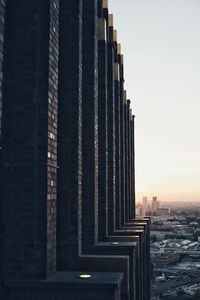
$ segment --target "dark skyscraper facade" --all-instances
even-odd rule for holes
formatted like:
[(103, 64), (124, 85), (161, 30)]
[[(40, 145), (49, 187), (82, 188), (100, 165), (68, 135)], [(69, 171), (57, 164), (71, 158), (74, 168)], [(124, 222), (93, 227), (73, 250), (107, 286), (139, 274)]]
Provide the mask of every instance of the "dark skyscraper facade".
[(0, 0), (0, 300), (113, 300), (150, 300), (149, 219), (135, 220), (134, 117), (124, 87), (124, 74), (123, 57), (113, 22), (113, 16), (109, 14), (108, 0), (38, 0), (34, 1)]
[(3, 51), (4, 33), (4, 16), (5, 2), (6, 1), (2, 0), (0, 2), (0, 148), (1, 146), (1, 127), (2, 109), (2, 80), (3, 76), (2, 71), (3, 55)]
[(30, 3), (23, 1), (6, 1), (6, 24), (5, 31), (3, 81), (3, 108), (2, 131), (2, 153), (3, 165), (2, 188), (2, 219), (5, 232), (4, 255), (4, 266), (5, 278), (17, 278), (44, 277), (56, 271), (56, 209), (57, 187), (57, 122), (58, 100), (58, 19), (59, 5), (58, 1), (42, 2), (38, 1)]
[(64, 270), (69, 269), (72, 270), (77, 270), (79, 266), (78, 258), (81, 252), (81, 218), (79, 217), (81, 213), (82, 189), (82, 1), (76, 0), (67, 1), (63, 0), (60, 3), (60, 22), (59, 29), (60, 33), (59, 46), (59, 80), (58, 93), (59, 97), (58, 116), (58, 187), (57, 210), (57, 270)]

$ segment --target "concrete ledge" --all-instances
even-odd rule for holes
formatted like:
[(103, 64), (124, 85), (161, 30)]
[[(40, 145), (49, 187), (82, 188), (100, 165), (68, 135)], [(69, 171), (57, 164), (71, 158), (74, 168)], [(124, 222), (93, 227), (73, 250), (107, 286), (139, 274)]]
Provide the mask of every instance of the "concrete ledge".
[(115, 235), (115, 234), (119, 234), (123, 232), (123, 233), (127, 233), (129, 235), (130, 232), (133, 236), (136, 235), (140, 234), (145, 235), (145, 232), (144, 227), (140, 226), (136, 226), (138, 227), (128, 227), (114, 230), (112, 234)]
[(79, 276), (86, 273), (81, 272), (59, 271), (54, 274), (49, 278), (45, 280), (6, 280), (5, 285), (9, 287), (20, 287), (24, 286), (29, 287), (57, 287), (78, 288), (96, 288), (97, 286), (103, 288), (119, 288), (123, 278), (123, 274), (118, 272), (90, 272), (91, 278), (83, 279), (82, 280)]
[(137, 236), (129, 235), (131, 236), (125, 235), (118, 236), (112, 235), (110, 235), (106, 238), (107, 242), (123, 242), (134, 243), (136, 247), (138, 245), (139, 241), (139, 236), (135, 235)]
[(99, 242), (95, 244), (95, 249), (94, 251), (100, 250), (100, 253), (104, 253), (103, 252), (108, 254), (108, 251), (114, 255), (119, 254), (129, 254), (129, 279), (130, 295), (131, 299), (136, 299), (136, 288), (137, 282), (136, 278), (137, 274), (137, 264), (138, 244), (135, 242), (125, 241), (121, 242), (114, 240), (116, 241)]
[(130, 227), (118, 230), (115, 230), (112, 235), (109, 235), (108, 238), (109, 239), (115, 240), (119, 238), (121, 240), (137, 239), (138, 241), (138, 250), (139, 252), (137, 257), (138, 259), (137, 263), (138, 267), (138, 274), (139, 278), (137, 280), (137, 286), (136, 291), (138, 299), (144, 299), (147, 289), (147, 282), (149, 279), (147, 278), (149, 275), (147, 271), (148, 269), (146, 258), (146, 250), (147, 252), (145, 240), (146, 235), (144, 226), (130, 226)]
[(133, 227), (138, 226), (143, 226), (144, 228), (148, 227), (148, 222), (141, 221), (143, 222), (139, 221), (137, 222), (133, 221), (135, 222), (127, 223), (124, 224), (120, 227), (123, 228), (127, 228), (127, 227), (131, 228), (133, 225)]
[(135, 274), (136, 287), (135, 289), (136, 299), (142, 299), (142, 291), (143, 279), (142, 264), (141, 247), (141, 240), (139, 236), (130, 236), (124, 235), (120, 236), (116, 236), (112, 235), (114, 236), (108, 236), (107, 239), (110, 242), (118, 242), (123, 243), (124, 241), (127, 242), (134, 242), (134, 243), (136, 246), (136, 276)]
[(122, 287), (121, 292), (123, 300), (124, 299), (130, 299), (129, 275), (129, 255), (125, 256), (103, 255), (81, 255), (80, 258), (80, 269), (85, 272), (91, 272), (95, 271), (102, 272), (118, 272), (123, 273)]
[(145, 226), (141, 226), (141, 224), (137, 225), (134, 224), (133, 226), (125, 227), (118, 230), (115, 230), (113, 233), (114, 236), (126, 236), (124, 237), (131, 236), (139, 236), (140, 254), (140, 269), (141, 283), (140, 283), (142, 295), (141, 294), (142, 299), (146, 297), (150, 292), (150, 269), (149, 260), (150, 262), (149, 253), (149, 247), (147, 241), (149, 234), (147, 225)]
[[(128, 255), (129, 257), (129, 270), (128, 274), (124, 273), (124, 279), (122, 285), (122, 291), (125, 291), (127, 285), (129, 288), (130, 295), (134, 300), (134, 296), (136, 288), (136, 262), (138, 250), (138, 244), (134, 241), (125, 241), (121, 242), (111, 241), (103, 242), (99, 242), (94, 245), (89, 246), (85, 249), (84, 253), (92, 256), (97, 255), (101, 256), (103, 255), (108, 256), (106, 255), (111, 255), (116, 258), (116, 255)], [(98, 271), (102, 271), (102, 269), (96, 269), (95, 261), (94, 264), (94, 269), (91, 270), (95, 271), (94, 270)], [(113, 268), (111, 264), (111, 268), (110, 271), (113, 271)], [(110, 262), (107, 263), (110, 264)], [(127, 279), (127, 284), (126, 282)]]
[(121, 227), (124, 228), (124, 227), (139, 226), (143, 226), (149, 230), (150, 230), (150, 225), (151, 221), (149, 217), (145, 217), (147, 218), (137, 219), (133, 219), (129, 222), (124, 223)]
[(18, 299), (23, 300), (68, 300), (102, 300), (100, 299), (109, 300), (121, 300), (121, 285), (123, 277), (123, 274), (118, 272), (114, 273), (115, 272), (90, 272), (91, 278), (81, 279), (79, 276), (84, 272), (57, 272), (46, 280), (9, 280), (4, 283), (9, 289), (9, 300), (14, 300)]

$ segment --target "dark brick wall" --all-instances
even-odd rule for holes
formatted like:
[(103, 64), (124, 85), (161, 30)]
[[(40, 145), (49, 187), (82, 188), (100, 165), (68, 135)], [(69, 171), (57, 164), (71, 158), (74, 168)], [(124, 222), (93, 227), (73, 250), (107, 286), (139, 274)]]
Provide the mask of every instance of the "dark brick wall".
[(130, 100), (127, 100), (127, 130), (128, 148), (127, 158), (128, 160), (128, 186), (127, 195), (129, 208), (128, 221), (132, 220), (131, 219), (132, 207), (131, 202), (132, 204), (131, 193), (131, 155), (130, 157), (131, 152), (131, 148), (130, 131)]
[(57, 246), (57, 258), (58, 270), (76, 270), (78, 267), (78, 257), (81, 250), (81, 210), (82, 188), (82, 0), (60, 0), (60, 16), (59, 69), (59, 100), (58, 123), (58, 163), (59, 167), (58, 172), (58, 203), (57, 207), (58, 211)]
[(2, 107), (2, 82), (3, 74), (2, 70), (3, 56), (3, 51), (4, 31), (4, 18), (5, 2), (6, 1), (2, 0), (0, 2), (0, 295), (3, 293), (2, 288), (1, 282), (2, 278), (2, 260), (1, 260), (3, 256), (3, 249), (2, 222), (2, 217), (1, 213), (2, 213), (1, 201), (2, 197), (1, 190), (2, 192), (2, 185), (1, 187), (2, 181), (2, 158), (1, 139), (1, 127)]
[(131, 210), (130, 219), (134, 219), (135, 217), (135, 153), (134, 136), (134, 115), (133, 117), (130, 110), (130, 181), (130, 188), (131, 206)]
[(122, 58), (122, 56), (119, 57), (120, 67), (120, 141), (121, 159), (120, 163), (121, 167), (121, 225), (125, 223), (125, 137), (124, 118), (124, 68)]
[(131, 154), (131, 149), (130, 122), (130, 100), (126, 100), (125, 103), (124, 109), (125, 129), (125, 141), (126, 139), (125, 146), (126, 155), (125, 158), (125, 162), (126, 182), (126, 190), (125, 188), (126, 194), (126, 222), (130, 222), (132, 212), (133, 206), (132, 208), (131, 189)]
[(125, 222), (128, 222), (129, 220), (130, 207), (129, 206), (129, 192), (128, 194), (129, 188), (129, 177), (128, 175), (129, 171), (129, 167), (128, 162), (129, 164), (128, 157), (128, 144), (129, 146), (128, 139), (128, 119), (127, 115), (128, 107), (126, 96), (126, 93), (124, 93), (124, 134), (125, 146), (124, 150), (125, 152)]
[(82, 136), (83, 158), (83, 170), (82, 193), (82, 216), (84, 217), (82, 220), (82, 225), (83, 247), (87, 247), (88, 244), (93, 244), (98, 238), (98, 162), (98, 31), (97, 0), (88, 0), (83, 2), (83, 65), (82, 96), (83, 94), (82, 103)]
[(47, 163), (48, 166), (47, 171), (47, 179), (48, 177), (47, 186), (47, 245), (46, 243), (47, 251), (47, 265), (46, 270), (48, 275), (56, 271), (56, 229), (57, 213), (56, 209), (57, 195), (57, 134), (58, 102), (58, 63), (59, 41), (59, 0), (49, 0), (49, 41), (48, 48), (49, 52), (47, 52), (48, 58), (48, 105), (47, 109), (46, 114), (48, 113), (48, 135), (47, 146), (48, 144)]
[(4, 16), (5, 4), (5, 0), (0, 0), (0, 148), (1, 146), (1, 126), (2, 108), (2, 81), (3, 75), (2, 71), (3, 55), (3, 51), (4, 33)]
[(55, 271), (56, 267), (56, 183), (57, 161), (57, 95), (58, 73), (58, 12), (59, 8), (58, 1), (43, 1), (39, 0), (32, 2), (22, 1), (18, 2), (14, 1), (7, 1), (6, 12), (3, 94), (2, 140), (3, 148), (3, 181), (2, 204), (4, 235), (5, 233), (4, 262), (5, 278), (38, 277), (43, 277)]
[(121, 162), (121, 157), (120, 136), (120, 84), (118, 70), (119, 70), (119, 66), (118, 59), (115, 63), (115, 68), (118, 68), (115, 71), (118, 78), (115, 78), (115, 146), (116, 150), (115, 167), (115, 183), (116, 203), (115, 208), (116, 212), (115, 221), (115, 228), (119, 228), (121, 225), (121, 170), (120, 166)]
[(99, 240), (104, 240), (106, 236), (107, 230), (107, 214), (106, 210), (108, 203), (108, 163), (107, 126), (108, 117), (107, 116), (107, 41), (102, 39), (102, 30), (106, 28), (106, 22), (104, 18), (99, 19), (100, 24), (99, 25), (105, 27), (98, 30), (101, 30), (99, 37), (98, 48), (98, 130), (99, 128), (98, 134), (98, 138), (99, 152), (98, 156), (99, 160), (99, 173), (98, 177), (99, 181), (98, 187), (99, 197), (99, 227), (98, 225), (99, 231)]
[(115, 97), (114, 74), (114, 45), (112, 39), (110, 39), (108, 45), (108, 54), (107, 58), (108, 64), (108, 105), (107, 103), (108, 109), (108, 231), (112, 233), (114, 226), (115, 200)]

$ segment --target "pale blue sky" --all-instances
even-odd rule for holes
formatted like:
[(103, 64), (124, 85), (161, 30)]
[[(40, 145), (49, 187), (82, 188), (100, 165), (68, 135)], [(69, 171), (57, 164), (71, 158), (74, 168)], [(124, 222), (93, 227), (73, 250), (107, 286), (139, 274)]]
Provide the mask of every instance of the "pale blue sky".
[(114, 25), (118, 32), (118, 42), (122, 44), (122, 51), (124, 55), (126, 88), (136, 116), (136, 184), (137, 200), (141, 200), (142, 196), (150, 196), (157, 195), (160, 200), (200, 200), (200, 0), (109, 0), (110, 13), (114, 13)]

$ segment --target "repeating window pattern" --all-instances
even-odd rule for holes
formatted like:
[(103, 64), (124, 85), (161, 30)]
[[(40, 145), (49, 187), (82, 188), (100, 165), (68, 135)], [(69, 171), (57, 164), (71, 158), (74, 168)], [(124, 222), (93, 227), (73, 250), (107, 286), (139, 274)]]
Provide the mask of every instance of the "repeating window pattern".
[(53, 273), (56, 269), (56, 210), (57, 188), (57, 128), (58, 106), (58, 70), (59, 28), (59, 0), (50, 0), (50, 18), (49, 41), (49, 67), (48, 90), (48, 148), (47, 159), (48, 163), (47, 176), (47, 263), (48, 273)]

